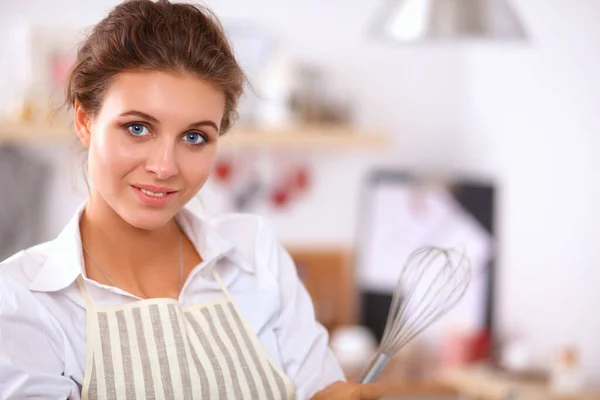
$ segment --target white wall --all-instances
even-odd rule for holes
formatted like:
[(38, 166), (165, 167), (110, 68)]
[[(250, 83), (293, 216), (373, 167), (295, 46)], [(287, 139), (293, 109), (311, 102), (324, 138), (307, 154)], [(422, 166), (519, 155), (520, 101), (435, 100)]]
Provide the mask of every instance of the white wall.
[(600, 102), (600, 3), (591, 0), (565, 1), (521, 0), (516, 3), (533, 35), (531, 42), (525, 46), (478, 46), (470, 49), (465, 58), (466, 89), (465, 96), (465, 152), (476, 143), (485, 147), (481, 157), (471, 158), (467, 151), (463, 160), (470, 168), (484, 168), (500, 178), (502, 189), (500, 226), (501, 232), (500, 302), (498, 306), (500, 325), (506, 334), (521, 336), (531, 341), (536, 357), (542, 358), (558, 346), (575, 343), (581, 347), (584, 364), (595, 378), (600, 381), (600, 324), (597, 311), (600, 303), (600, 279), (598, 243), (600, 170), (600, 160), (597, 155), (600, 148), (600, 119), (598, 109)]
[[(600, 4), (592, 0), (514, 0), (534, 38), (528, 46), (500, 45), (390, 47), (367, 41), (368, 18), (377, 10), (373, 2), (334, 0), (260, 0), (254, 1), (214, 0), (210, 3), (224, 20), (255, 20), (275, 34), (293, 57), (317, 63), (331, 71), (340, 85), (358, 102), (358, 123), (382, 128), (395, 138), (394, 154), (383, 161), (375, 157), (318, 157), (315, 186), (307, 200), (283, 214), (271, 214), (284, 241), (352, 242), (354, 234), (360, 178), (374, 161), (421, 168), (446, 168), (496, 177), (500, 185), (500, 287), (498, 312), (501, 331), (530, 339), (536, 358), (544, 359), (563, 342), (580, 345), (588, 373), (600, 381), (600, 325), (595, 306), (600, 303), (600, 273), (596, 266), (600, 253), (594, 242), (599, 236), (600, 162), (593, 152), (600, 147), (597, 132), (600, 122), (595, 106), (600, 103), (600, 23)], [(4, 0), (0, 17), (0, 45), (12, 43), (14, 32), (21, 22), (85, 25), (98, 19), (114, 1), (102, 0), (86, 2), (86, 10), (80, 1)], [(46, 232), (49, 237), (59, 230), (77, 202), (64, 179), (57, 175)], [(23, 70), (22, 48), (0, 46), (0, 85), (5, 91), (0, 106), (6, 105), (17, 84), (10, 78)], [(66, 169), (65, 149), (44, 150), (44, 154)], [(323, 207), (333, 201), (336, 207)]]

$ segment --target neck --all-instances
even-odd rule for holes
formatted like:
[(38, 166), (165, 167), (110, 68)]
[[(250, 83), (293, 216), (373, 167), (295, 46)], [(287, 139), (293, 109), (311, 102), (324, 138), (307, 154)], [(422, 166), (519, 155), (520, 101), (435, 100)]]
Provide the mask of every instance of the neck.
[(121, 276), (135, 279), (148, 274), (150, 268), (163, 266), (167, 263), (172, 264), (177, 263), (177, 255), (179, 228), (174, 220), (159, 229), (150, 231), (137, 228), (131, 225), (124, 220), (102, 199), (95, 198), (91, 195), (80, 221), (80, 228), (82, 241), (86, 247), (108, 275), (113, 279), (116, 273)]

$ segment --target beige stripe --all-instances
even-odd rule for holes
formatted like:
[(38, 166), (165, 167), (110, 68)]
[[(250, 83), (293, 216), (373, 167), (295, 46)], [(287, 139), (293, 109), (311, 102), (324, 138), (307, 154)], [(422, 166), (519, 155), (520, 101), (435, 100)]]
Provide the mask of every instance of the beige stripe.
[(160, 371), (159, 359), (156, 342), (154, 336), (149, 307), (140, 307), (143, 330), (143, 337), (138, 336), (138, 340), (145, 340), (148, 354), (154, 388), (154, 399), (164, 399), (164, 392), (163, 383)]
[(260, 364), (256, 350), (249, 338), (241, 321), (238, 314), (236, 313), (231, 304), (228, 304), (222, 309), (227, 319), (231, 324), (233, 330), (241, 346), (242, 351), (244, 355), (246, 365), (248, 365), (252, 374), (252, 378), (257, 388), (258, 393), (260, 393), (263, 398), (273, 399), (272, 393), (269, 389), (266, 375)]
[(99, 328), (98, 313), (93, 311), (93, 320), (92, 327), (94, 330), (94, 335), (96, 340), (92, 341), (94, 355), (93, 360), (95, 366), (96, 384), (96, 398), (101, 399), (107, 399), (106, 386), (105, 382), (98, 382), (98, 377), (105, 378), (105, 371), (103, 362), (102, 341), (101, 333)]
[(182, 332), (176, 309), (176, 305), (172, 304), (168, 304), (165, 311), (168, 315), (169, 323), (165, 328), (165, 340), (171, 341), (176, 350), (177, 356), (175, 361), (177, 362), (177, 368), (171, 371), (174, 378), (174, 385), (181, 385), (182, 391), (181, 400), (193, 400), (193, 394), (190, 377), (190, 369), (189, 367), (192, 362), (188, 357), (184, 343), (187, 339)]
[(274, 372), (272, 365), (269, 360), (270, 356), (266, 350), (261, 346), (255, 346), (261, 362), (261, 366), (265, 369), (265, 373), (269, 382), (269, 385), (274, 395), (274, 398), (277, 399), (285, 398), (285, 394), (279, 391), (280, 386), (277, 383), (277, 376)]
[[(188, 329), (186, 323), (184, 315), (180, 308), (174, 308), (173, 311), (175, 313), (177, 321), (179, 325), (186, 355), (187, 363), (189, 369), (192, 393), (195, 399), (207, 398), (209, 393), (209, 387), (207, 379), (207, 375), (204, 370), (200, 370), (196, 365), (196, 359), (198, 358), (193, 346), (190, 346), (190, 336), (195, 336), (193, 332), (190, 334), (191, 329)], [(200, 384), (201, 380), (205, 382), (205, 384)]]
[(116, 398), (116, 390), (114, 372), (112, 357), (112, 346), (113, 342), (110, 337), (110, 330), (107, 313), (105, 312), (98, 312), (98, 318), (101, 338), (103, 363), (105, 372), (104, 380), (104, 384), (106, 387), (106, 399), (112, 399)]
[(84, 383), (82, 400), (94, 400), (98, 399), (97, 392), (97, 380), (96, 367), (93, 362), (90, 371), (90, 376), (89, 385), (86, 391), (86, 387)]
[[(143, 370), (142, 364), (136, 332), (135, 323), (133, 316), (133, 309), (126, 309), (124, 312), (127, 329), (128, 339), (129, 337), (130, 350), (132, 357), (132, 370), (138, 372)], [(134, 381), (136, 397), (137, 400), (143, 400), (147, 399), (143, 376), (136, 375), (128, 378)]]
[[(192, 382), (195, 382), (200, 385), (201, 390), (194, 393), (200, 397), (196, 398), (203, 399), (210, 398), (210, 384), (208, 380), (209, 376), (206, 372), (206, 370), (201, 363), (198, 355), (198, 351), (203, 351), (201, 348), (197, 351), (191, 351), (191, 359), (193, 360), (193, 364), (198, 372), (198, 374), (192, 377)], [(191, 335), (195, 335), (194, 331)]]
[(125, 318), (125, 310), (120, 310), (115, 313), (117, 321), (117, 326), (119, 334), (121, 352), (123, 360), (123, 377), (125, 385), (126, 400), (136, 400), (134, 378), (134, 372), (132, 368), (132, 362), (131, 347), (129, 341), (127, 328)]
[(151, 324), (153, 329), (153, 335), (156, 345), (156, 349), (158, 356), (157, 362), (162, 380), (164, 393), (163, 394), (164, 397), (169, 399), (174, 398), (172, 381), (169, 363), (169, 355), (170, 351), (167, 347), (164, 337), (164, 322), (161, 318), (159, 304), (152, 304), (148, 307), (151, 320)]
[(227, 308), (232, 314), (234, 320), (239, 330), (241, 331), (245, 346), (249, 347), (252, 358), (249, 362), (255, 362), (258, 370), (258, 372), (264, 387), (264, 392), (268, 399), (274, 399), (273, 389), (275, 388), (275, 383), (272, 375), (268, 370), (268, 364), (265, 358), (262, 346), (257, 337), (246, 322), (234, 307), (233, 303), (229, 303)]
[(252, 345), (245, 331), (244, 332), (245, 327), (241, 325), (236, 313), (232, 306), (229, 304), (223, 307), (223, 312), (232, 328), (237, 342), (240, 343), (240, 348), (244, 358), (244, 360), (252, 376), (252, 381), (256, 386), (257, 393), (267, 393), (267, 387), (266, 389), (267, 382), (264, 371), (260, 367), (255, 349), (251, 349), (250, 346)]
[(248, 381), (249, 375), (247, 371), (245, 360), (241, 357), (241, 353), (239, 349), (242, 346), (240, 342), (235, 341), (235, 337), (225, 318), (222, 305), (217, 305), (208, 308), (207, 312), (210, 312), (214, 325), (214, 329), (219, 332), (219, 336), (225, 348), (232, 365), (234, 366), (235, 372), (236, 398), (252, 400), (256, 398), (256, 388), (250, 389)]
[[(228, 305), (230, 309), (234, 314), (235, 321), (244, 326), (240, 329), (245, 333), (245, 338), (250, 337), (254, 343), (254, 346), (247, 343), (249, 347), (256, 350), (259, 354), (261, 363), (264, 366), (265, 361), (269, 365), (269, 369), (275, 379), (280, 392), (278, 397), (282, 398), (284, 395), (287, 399), (287, 395), (284, 387), (284, 381), (291, 383), (281, 370), (274, 364), (273, 360), (247, 322), (243, 318), (241, 313), (237, 308), (233, 300), (231, 295), (223, 283), (218, 273), (213, 268), (213, 274), (215, 278), (219, 283), (223, 291), (229, 300), (230, 302)], [(275, 389), (270, 381), (269, 385), (273, 389)], [(268, 377), (272, 375), (267, 373)], [(272, 396), (272, 392), (268, 394)]]
[(145, 339), (144, 326), (140, 307), (139, 306), (132, 310), (135, 325), (136, 335), (138, 342), (140, 357), (142, 365), (142, 376), (144, 383), (145, 391), (148, 398), (156, 398), (150, 363), (151, 362), (149, 352), (147, 348), (147, 343)]
[(281, 374), (278, 369), (277, 370), (272, 362), (271, 364), (271, 371), (276, 381), (280, 396), (280, 398), (288, 398), (287, 393), (287, 389), (285, 383), (284, 377)]
[(111, 343), (110, 349), (111, 349), (110, 354), (105, 354), (105, 363), (110, 362), (112, 365), (114, 381), (114, 386), (116, 393), (125, 392), (125, 383), (123, 369), (123, 358), (120, 343), (120, 335), (118, 329), (118, 322), (115, 313), (110, 312), (106, 314), (110, 337), (103, 340), (109, 339)]
[(277, 380), (279, 376), (272, 366), (267, 357), (271, 356), (263, 349), (257, 349), (263, 366), (265, 368), (265, 372), (275, 399), (281, 399), (286, 398), (285, 391), (281, 391), (281, 386)]
[[(215, 371), (217, 380), (219, 387), (219, 398), (236, 398), (232, 388), (229, 369), (225, 361), (225, 357), (208, 328), (209, 321), (204, 317), (201, 310), (197, 310), (192, 313), (187, 315), (189, 321), (196, 331), (200, 334), (199, 338), (204, 348)], [(205, 330), (202, 329), (204, 326)]]
[(235, 354), (233, 349), (228, 349), (224, 341), (226, 335), (222, 328), (218, 323), (218, 318), (215, 314), (210, 312), (210, 309), (214, 309), (214, 307), (201, 309), (201, 312), (207, 322), (207, 324), (210, 329), (210, 336), (214, 341), (216, 343), (218, 352), (222, 353), (222, 359), (226, 362), (228, 374), (226, 376), (229, 380), (229, 384), (227, 384), (227, 388), (233, 390), (233, 398), (238, 399), (242, 397), (240, 381), (242, 377), (242, 371), (237, 370), (236, 365), (240, 364), (234, 358)]
[(214, 308), (219, 317), (219, 320), (228, 336), (231, 340), (231, 342), (235, 349), (237, 355), (237, 359), (242, 367), (245, 377), (244, 382), (248, 388), (249, 399), (254, 399), (258, 398), (258, 392), (259, 388), (256, 386), (261, 384), (257, 369), (255, 364), (250, 362), (251, 358), (247, 348), (243, 342), (239, 329), (235, 329), (235, 322), (228, 308), (224, 307), (222, 305), (218, 305)]
[(172, 386), (173, 399), (184, 399), (184, 394), (182, 380), (182, 373), (180, 370), (179, 357), (184, 356), (183, 349), (177, 347), (173, 333), (173, 327), (171, 323), (169, 312), (169, 308), (174, 306), (171, 304), (163, 304), (165, 303), (159, 305), (159, 312), (162, 328), (165, 346), (166, 347)]
[[(189, 327), (188, 332), (188, 337), (190, 340), (190, 350), (195, 354), (199, 361), (200, 366), (204, 369), (204, 376), (207, 378), (208, 384), (209, 395), (202, 398), (219, 398), (219, 393), (218, 384), (216, 378), (217, 373), (213, 367), (213, 365), (204, 347), (200, 341), (200, 335), (204, 335), (204, 333), (195, 329), (195, 327), (190, 324), (189, 320), (193, 319), (190, 312), (185, 313), (186, 321), (186, 327)], [(202, 392), (205, 392), (204, 388)]]
[(82, 400), (95, 400), (91, 397), (93, 392), (96, 393), (96, 378), (95, 369), (93, 361), (93, 347), (92, 342), (96, 341), (95, 334), (95, 321), (94, 317), (95, 313), (93, 309), (93, 302), (80, 275), (77, 280), (81, 292), (86, 302), (86, 351), (85, 372), (82, 391)]

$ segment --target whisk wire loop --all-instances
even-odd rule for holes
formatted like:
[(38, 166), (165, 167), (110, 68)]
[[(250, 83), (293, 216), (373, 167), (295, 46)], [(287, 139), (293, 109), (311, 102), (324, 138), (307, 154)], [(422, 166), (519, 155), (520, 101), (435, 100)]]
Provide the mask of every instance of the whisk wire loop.
[(466, 293), (471, 277), (471, 265), (464, 248), (444, 248), (436, 246), (426, 246), (417, 249), (410, 254), (404, 264), (393, 295), (382, 339), (378, 351), (359, 379), (361, 383), (373, 382), (377, 379), (389, 361), (391, 357), (422, 332), (452, 309)]

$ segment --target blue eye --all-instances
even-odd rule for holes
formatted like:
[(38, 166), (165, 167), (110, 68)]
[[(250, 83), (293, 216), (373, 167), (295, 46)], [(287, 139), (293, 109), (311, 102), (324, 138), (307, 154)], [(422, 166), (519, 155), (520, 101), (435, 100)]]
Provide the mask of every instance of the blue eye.
[(143, 125), (138, 123), (134, 123), (127, 126), (127, 128), (131, 134), (132, 133), (135, 136), (144, 136), (148, 134), (148, 129)]
[(201, 144), (207, 141), (205, 137), (202, 135), (198, 133), (193, 132), (189, 132), (184, 135), (184, 140), (185, 140), (191, 144)]

